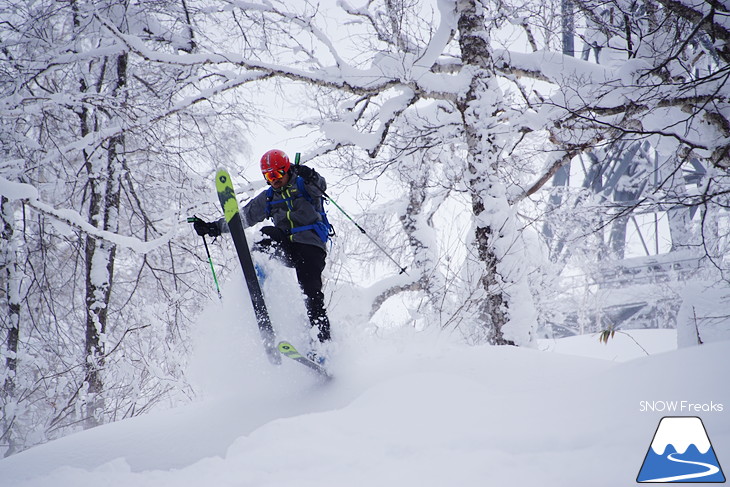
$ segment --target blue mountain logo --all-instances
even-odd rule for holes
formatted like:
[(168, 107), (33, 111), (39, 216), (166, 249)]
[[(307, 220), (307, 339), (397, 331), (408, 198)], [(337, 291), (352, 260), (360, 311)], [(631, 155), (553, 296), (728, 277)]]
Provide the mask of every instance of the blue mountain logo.
[(660, 421), (637, 478), (638, 483), (675, 482), (724, 483), (726, 479), (721, 468), (702, 421), (699, 417), (664, 417)]

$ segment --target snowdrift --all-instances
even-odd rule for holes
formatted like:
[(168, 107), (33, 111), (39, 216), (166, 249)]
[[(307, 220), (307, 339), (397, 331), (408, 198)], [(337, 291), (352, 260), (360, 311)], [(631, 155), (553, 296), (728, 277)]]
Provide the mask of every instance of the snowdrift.
[(543, 344), (543, 351), (505, 347), (467, 347), (445, 343), (437, 337), (404, 340), (370, 337), (341, 348), (335, 361), (336, 379), (324, 385), (300, 365), (287, 361), (279, 368), (270, 367), (251, 350), (250, 365), (262, 368), (229, 370), (224, 382), (237, 376), (238, 382), (215, 388), (194, 404), (107, 425), (49, 443), (0, 461), (0, 478), (4, 487), (191, 486), (372, 486), (376, 485), (461, 486), (507, 485), (520, 486), (612, 486), (633, 484), (659, 421), (667, 412), (644, 410), (645, 401), (687, 400), (693, 403), (723, 404), (725, 410), (700, 413), (721, 464), (730, 465), (730, 396), (726, 378), (730, 341), (656, 354), (668, 345), (667, 331), (658, 330), (599, 346), (615, 360), (602, 360), (555, 352), (587, 351), (596, 346), (597, 337), (580, 337)]

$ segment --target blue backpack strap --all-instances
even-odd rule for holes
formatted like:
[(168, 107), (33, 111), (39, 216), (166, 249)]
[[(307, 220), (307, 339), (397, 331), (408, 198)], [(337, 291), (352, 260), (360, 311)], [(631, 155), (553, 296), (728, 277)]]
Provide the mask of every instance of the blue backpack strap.
[(272, 202), (274, 194), (273, 187), (269, 186), (266, 191), (267, 199), (266, 208), (265, 210), (266, 214), (266, 218), (270, 218), (271, 214), (271, 210)]
[(304, 179), (300, 176), (297, 176), (297, 181), (296, 181), (299, 194), (303, 196), (309, 202), (313, 204), (314, 204), (313, 198), (311, 196), (306, 189), (305, 183)]

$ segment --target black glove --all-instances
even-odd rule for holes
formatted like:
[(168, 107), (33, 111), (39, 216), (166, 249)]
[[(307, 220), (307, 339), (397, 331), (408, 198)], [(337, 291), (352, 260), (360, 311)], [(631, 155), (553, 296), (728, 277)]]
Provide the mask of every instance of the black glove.
[(286, 233), (282, 230), (276, 227), (272, 226), (266, 226), (261, 228), (261, 233), (267, 236), (272, 240), (280, 242), (286, 240)]
[(198, 219), (193, 222), (194, 229), (198, 235), (202, 236), (209, 235), (213, 237), (217, 237), (221, 235), (221, 231), (216, 222), (206, 222), (202, 220)]
[(299, 165), (301, 166), (297, 166), (297, 174), (302, 177), (305, 181), (309, 183), (313, 181), (317, 174), (313, 169), (307, 166)]

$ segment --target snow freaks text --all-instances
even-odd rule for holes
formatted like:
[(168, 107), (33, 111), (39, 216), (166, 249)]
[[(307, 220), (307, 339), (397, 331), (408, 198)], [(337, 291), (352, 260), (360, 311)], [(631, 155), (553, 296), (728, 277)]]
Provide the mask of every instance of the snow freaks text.
[(642, 400), (639, 404), (639, 408), (640, 412), (663, 412), (687, 414), (705, 412), (721, 412), (725, 409), (722, 403), (708, 402), (700, 403), (684, 400), (666, 400), (648, 401)]

